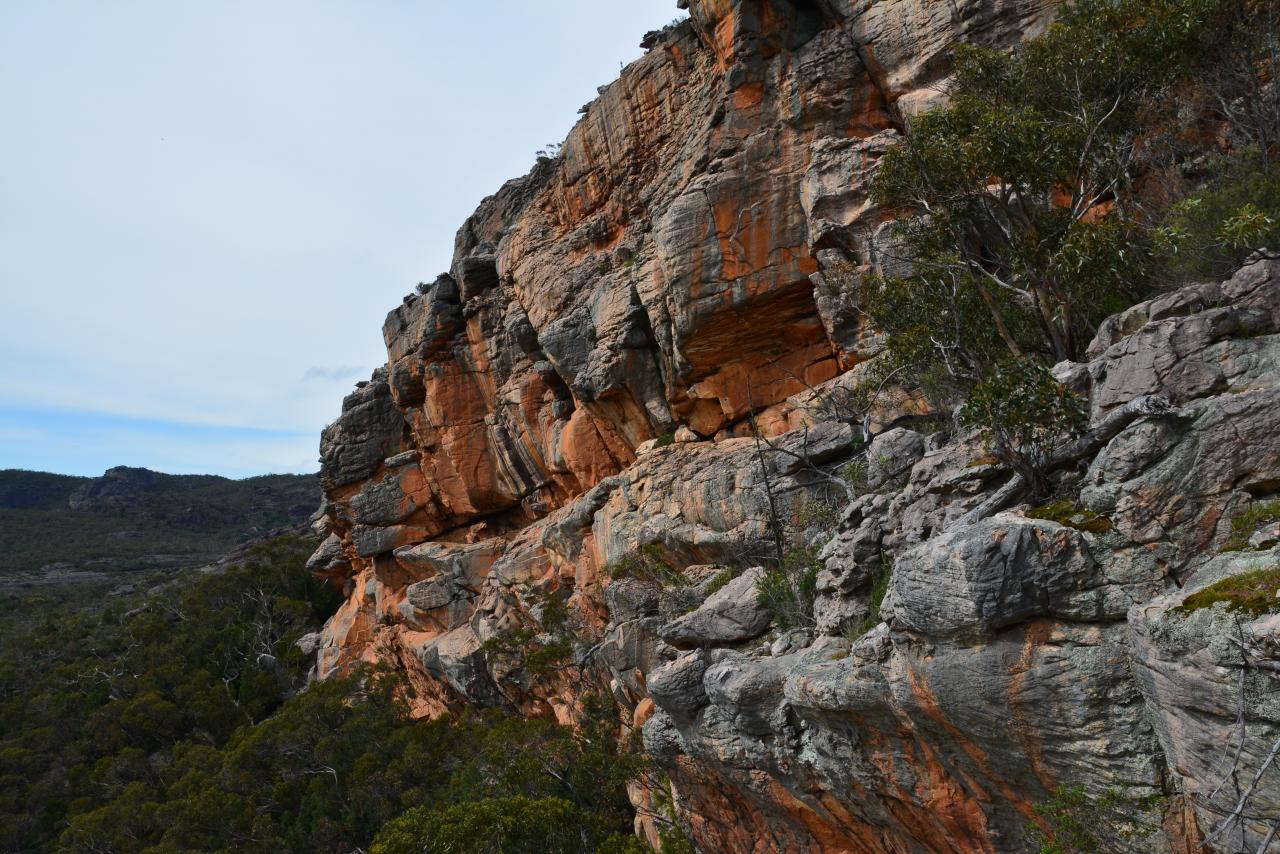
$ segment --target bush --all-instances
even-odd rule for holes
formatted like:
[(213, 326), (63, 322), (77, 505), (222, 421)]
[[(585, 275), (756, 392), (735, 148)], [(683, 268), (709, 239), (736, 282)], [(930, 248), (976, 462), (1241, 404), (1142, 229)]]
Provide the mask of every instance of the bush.
[(629, 576), (665, 587), (679, 587), (688, 585), (688, 580), (682, 571), (672, 566), (668, 560), (661, 545), (654, 543), (640, 547), (637, 551), (629, 553), (606, 566), (603, 571), (611, 578)]
[(883, 550), (880, 554), (880, 565), (874, 577), (869, 599), (869, 614), (859, 625), (855, 631), (856, 636), (860, 637), (880, 623), (881, 619), (881, 607), (891, 581), (894, 563), (892, 557)]
[[(1171, 222), (1157, 222), (1137, 177), (1154, 167), (1151, 138), (1181, 124), (1179, 98), (1191, 76), (1199, 77), (1229, 55), (1247, 81), (1257, 77), (1254, 54), (1236, 55), (1228, 45), (1250, 31), (1256, 5), (1242, 0), (1079, 0), (1063, 7), (1056, 22), (1017, 52), (959, 46), (948, 104), (915, 119), (904, 142), (883, 156), (873, 188), (874, 199), (899, 218), (884, 256), (900, 252), (904, 263), (880, 265), (895, 272), (861, 280), (860, 301), (873, 326), (887, 334), (886, 352), (866, 385), (876, 389), (889, 380), (920, 388), (934, 405), (949, 408), (974, 393), (981, 399), (967, 406), (968, 421), (990, 429), (999, 457), (1037, 482), (1037, 459), (1053, 440), (1057, 415), (1069, 416), (1066, 428), (1076, 428), (1075, 407), (1030, 366), (1080, 359), (1101, 320), (1150, 294), (1161, 279), (1162, 259), (1181, 243), (1219, 252), (1210, 265), (1219, 271), (1261, 241), (1273, 240), (1280, 228), (1274, 179), (1255, 176), (1212, 190), (1179, 208)], [(1239, 102), (1226, 88), (1220, 103)], [(1017, 407), (1028, 402), (1038, 407), (1020, 415)], [(830, 269), (835, 280), (858, 280)]]
[(1059, 786), (1049, 800), (1035, 806), (1035, 813), (1042, 818), (1046, 827), (1036, 827), (1029, 833), (1042, 854), (1146, 854), (1157, 849), (1161, 798), (1157, 796), (1128, 797), (1113, 789), (1095, 797), (1087, 795), (1082, 786)]
[(976, 384), (958, 414), (960, 423), (967, 427), (984, 429), (988, 434), (994, 455), (1023, 476), (1034, 495), (1045, 494), (1045, 468), (1056, 443), (1064, 437), (1079, 433), (1087, 423), (1084, 408), (1080, 398), (1053, 378), (1052, 374), (1041, 364), (1027, 358), (1003, 363), (991, 377)]
[(390, 822), (377, 836), (371, 848), (371, 854), (454, 854), (459, 851), (477, 854), (540, 854), (573, 854), (594, 849), (587, 845), (594, 820), (563, 798), (551, 797), (531, 799), (522, 795), (431, 807), (419, 807)]
[(1063, 9), (1057, 22), (1017, 53), (958, 46), (953, 89), (948, 105), (916, 119), (905, 142), (884, 156), (873, 189), (877, 201), (903, 215), (896, 236), (915, 270), (910, 275), (873, 283), (869, 309), (878, 328), (917, 334), (907, 346), (963, 381), (977, 380), (998, 353), (1056, 361), (1079, 358), (1099, 320), (1143, 296), (1161, 248), (1154, 232), (1129, 213), (1130, 166), (1148, 117), (1147, 105), (1188, 68), (1218, 2), (1205, 0), (1081, 0)]
[(1179, 280), (1220, 280), (1234, 272), (1252, 251), (1261, 247), (1280, 249), (1280, 171), (1261, 168), (1256, 158), (1250, 157), (1240, 164), (1235, 174), (1227, 174), (1214, 180), (1205, 188), (1174, 205), (1164, 223), (1177, 250), (1167, 262), (1171, 276)]
[(818, 559), (817, 549), (810, 547), (792, 548), (786, 552), (780, 565), (766, 569), (758, 585), (757, 594), (759, 603), (770, 610), (780, 628), (784, 629), (812, 627), (815, 623), (813, 610), (816, 597), (816, 581), (823, 564)]

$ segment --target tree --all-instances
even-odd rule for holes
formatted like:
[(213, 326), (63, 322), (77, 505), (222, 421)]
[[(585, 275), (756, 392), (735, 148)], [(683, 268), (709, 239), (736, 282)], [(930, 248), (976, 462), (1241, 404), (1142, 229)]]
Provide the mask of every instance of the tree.
[(993, 364), (1009, 356), (1056, 361), (1079, 358), (1101, 319), (1143, 296), (1162, 245), (1161, 235), (1136, 218), (1131, 208), (1133, 165), (1144, 128), (1152, 121), (1147, 107), (1184, 71), (1220, 0), (1083, 0), (1065, 8), (1047, 32), (1014, 54), (979, 47), (959, 47), (949, 105), (917, 118), (904, 142), (883, 157), (873, 191), (877, 201), (901, 217), (896, 236), (913, 270), (907, 276), (872, 279), (865, 305), (877, 327), (903, 340), (891, 346), (913, 361), (942, 367), (952, 380), (966, 386), (990, 376)]
[[(889, 246), (876, 249), (901, 263), (879, 266), (896, 272), (863, 276), (851, 265), (823, 272), (838, 287), (859, 288), (859, 301), (872, 326), (885, 333), (884, 353), (869, 381), (919, 387), (934, 406), (947, 410), (973, 398), (959, 413), (962, 425), (986, 429), (996, 455), (1022, 476), (1022, 487), (1041, 494), (1046, 486), (1044, 465), (1054, 445), (1084, 427), (1079, 404), (1044, 369), (1062, 360), (1080, 360), (1102, 320), (1143, 298), (1157, 286), (1163, 256), (1174, 250), (1179, 230), (1157, 222), (1142, 193), (1146, 149), (1155, 133), (1175, 123), (1180, 90), (1245, 0), (1078, 0), (1062, 9), (1057, 21), (1015, 53), (960, 45), (947, 105), (915, 118), (904, 141), (881, 159), (872, 194), (897, 219)], [(1275, 225), (1265, 211), (1242, 210), (1228, 224), (1237, 245)]]

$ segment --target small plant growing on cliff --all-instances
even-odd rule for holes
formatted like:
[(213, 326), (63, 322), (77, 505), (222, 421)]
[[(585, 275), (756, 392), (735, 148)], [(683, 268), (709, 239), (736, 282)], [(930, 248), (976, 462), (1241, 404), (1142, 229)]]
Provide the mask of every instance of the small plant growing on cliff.
[(479, 650), (486, 655), (501, 659), (504, 663), (533, 677), (543, 677), (570, 663), (574, 652), (573, 634), (570, 625), (570, 614), (566, 603), (550, 591), (543, 591), (536, 600), (537, 625), (512, 628), (497, 633), (482, 644)]
[(822, 568), (817, 549), (812, 547), (801, 547), (788, 550), (778, 566), (766, 569), (758, 585), (758, 601), (772, 613), (779, 627), (783, 629), (808, 628), (814, 625), (814, 607), (817, 591), (817, 577)]
[(558, 143), (549, 143), (546, 148), (536, 151), (536, 161), (540, 166), (549, 163), (561, 155), (562, 145)]
[(1161, 797), (1155, 795), (1132, 797), (1111, 789), (1096, 797), (1088, 795), (1082, 786), (1059, 786), (1047, 801), (1035, 805), (1034, 810), (1043, 821), (1030, 832), (1033, 844), (1038, 845), (1040, 854), (1143, 854), (1157, 849)]
[(1280, 520), (1280, 500), (1259, 503), (1240, 513), (1232, 519), (1232, 534), (1222, 546), (1221, 552), (1243, 551), (1249, 548), (1249, 541), (1253, 534), (1266, 525)]
[(893, 571), (894, 561), (888, 552), (881, 550), (879, 560), (879, 566), (873, 578), (873, 582), (869, 598), (869, 612), (855, 630), (855, 637), (861, 637), (880, 623), (881, 619), (881, 607), (888, 590)]
[(1023, 476), (1033, 496), (1046, 493), (1045, 475), (1047, 463), (1056, 443), (1065, 437), (1077, 434), (1086, 426), (1085, 410), (1079, 397), (1057, 381), (1042, 364), (1027, 359), (1004, 362), (994, 374), (976, 385), (959, 411), (958, 419), (963, 427), (984, 429), (989, 437), (993, 455)]
[(816, 528), (826, 531), (833, 530), (839, 520), (837, 511), (830, 501), (822, 497), (812, 497), (796, 514), (796, 523), (801, 530)]
[(629, 576), (665, 587), (687, 586), (689, 582), (684, 573), (670, 564), (661, 546), (655, 542), (641, 547), (637, 551), (629, 553), (609, 564), (603, 569), (610, 578), (618, 578)]
[(1251, 618), (1280, 611), (1280, 567), (1257, 569), (1221, 580), (1204, 589), (1190, 595), (1174, 610), (1184, 615), (1222, 603), (1229, 610)]

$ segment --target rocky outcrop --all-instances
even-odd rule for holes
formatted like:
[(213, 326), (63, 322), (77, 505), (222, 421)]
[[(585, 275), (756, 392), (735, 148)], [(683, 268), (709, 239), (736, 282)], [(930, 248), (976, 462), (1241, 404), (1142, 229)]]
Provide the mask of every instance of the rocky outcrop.
[[(1009, 45), (1044, 25), (1051, 3), (959, 2), (947, 4), (689, 0), (690, 20), (645, 38), (649, 53), (601, 91), (559, 153), (484, 201), (458, 233), (452, 269), (404, 301), (383, 326), (389, 363), (348, 397), (321, 441), (326, 502), (313, 569), (345, 585), (347, 600), (316, 642), (321, 677), (369, 659), (393, 662), (409, 675), (418, 714), (439, 715), (476, 703), (573, 722), (585, 692), (611, 694), (667, 777), (679, 820), (702, 851), (1027, 851), (1039, 804), (1061, 784), (1163, 797), (1162, 847), (1195, 846), (1234, 805), (1217, 782), (1234, 755), (1236, 778), (1262, 770), (1279, 725), (1259, 657), (1280, 645), (1266, 616), (1241, 626), (1238, 641), (1257, 652), (1246, 669), (1247, 746), (1241, 748), (1233, 612), (1181, 607), (1192, 592), (1275, 556), (1219, 557), (1238, 515), (1280, 489), (1280, 264), (1257, 261), (1225, 283), (1188, 287), (1135, 307), (1103, 324), (1085, 363), (1057, 365), (1057, 375), (1089, 399), (1091, 422), (1110, 427), (1055, 474), (1058, 513), (1004, 505), (1010, 474), (994, 463), (980, 437), (943, 431), (911, 394), (887, 395), (864, 420), (840, 404), (875, 354), (875, 335), (860, 326), (853, 295), (830, 288), (822, 273), (833, 264), (877, 265), (886, 215), (868, 201), (869, 176), (908, 116), (931, 103), (947, 73), (947, 46), (958, 39)], [(813, 614), (781, 619), (760, 601), (781, 544), (815, 576)], [(1210, 843), (1258, 848), (1280, 786), (1263, 774), (1241, 828)]]

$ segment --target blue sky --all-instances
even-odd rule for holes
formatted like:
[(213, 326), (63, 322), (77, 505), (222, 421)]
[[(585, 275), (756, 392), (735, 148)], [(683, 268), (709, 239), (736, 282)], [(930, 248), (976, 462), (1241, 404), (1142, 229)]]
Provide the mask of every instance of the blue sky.
[(41, 0), (0, 4), (0, 301), (0, 465), (90, 475), (119, 464), (235, 476), (315, 469), (319, 430), (336, 415), (346, 390), (385, 359), (380, 333), (383, 317), (415, 284), (447, 269), (455, 231), (479, 200), (531, 166), (536, 150), (564, 138), (582, 105), (639, 53), (640, 36), (677, 16), (674, 0), (515, 2), (400, 0), (220, 0), (216, 2)]

